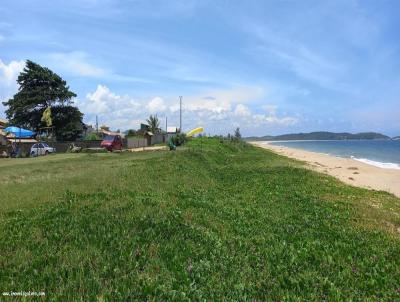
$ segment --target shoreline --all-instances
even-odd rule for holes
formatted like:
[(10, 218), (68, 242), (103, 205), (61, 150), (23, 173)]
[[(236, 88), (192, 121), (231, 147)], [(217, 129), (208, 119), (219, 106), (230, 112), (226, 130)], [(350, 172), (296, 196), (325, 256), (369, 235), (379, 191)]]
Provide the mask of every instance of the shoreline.
[(293, 148), (270, 144), (269, 142), (251, 141), (249, 143), (255, 146), (270, 150), (280, 155), (306, 162), (306, 167), (316, 171), (324, 173), (332, 176), (347, 184), (368, 189), (386, 191), (400, 198), (400, 170), (396, 169), (387, 169), (368, 164), (364, 162), (355, 159), (338, 157), (322, 153), (308, 151), (301, 149)]

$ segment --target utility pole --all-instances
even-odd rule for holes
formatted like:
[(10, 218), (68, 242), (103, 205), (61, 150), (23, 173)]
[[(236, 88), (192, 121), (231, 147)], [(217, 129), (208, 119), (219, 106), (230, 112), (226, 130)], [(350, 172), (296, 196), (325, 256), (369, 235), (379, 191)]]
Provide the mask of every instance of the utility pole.
[(168, 140), (168, 127), (167, 116), (165, 116), (165, 133), (164, 137), (163, 142), (167, 142)]
[(182, 132), (182, 96), (178, 97), (180, 98), (180, 127), (179, 131)]
[(98, 134), (98, 117), (96, 114), (96, 134)]

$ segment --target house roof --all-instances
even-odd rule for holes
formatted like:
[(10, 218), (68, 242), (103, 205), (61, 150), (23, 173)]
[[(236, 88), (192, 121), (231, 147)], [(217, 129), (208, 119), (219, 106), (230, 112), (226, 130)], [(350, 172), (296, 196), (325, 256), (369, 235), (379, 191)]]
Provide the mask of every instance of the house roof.
[(17, 138), (10, 136), (4, 136), (7, 141), (11, 143), (13, 142), (22, 143), (36, 143), (39, 142), (35, 139), (31, 138)]
[(0, 126), (3, 126), (7, 124), (9, 122), (7, 120), (0, 118)]
[(122, 137), (122, 139), (125, 135), (122, 133), (118, 132), (108, 131), (103, 129), (99, 130), (104, 134), (107, 135), (111, 135), (113, 136), (118, 135)]
[(7, 138), (8, 141), (12, 142), (16, 141), (18, 143), (36, 143), (39, 142), (35, 139), (27, 138), (20, 138), (22, 139), (16, 138), (18, 139), (12, 138)]

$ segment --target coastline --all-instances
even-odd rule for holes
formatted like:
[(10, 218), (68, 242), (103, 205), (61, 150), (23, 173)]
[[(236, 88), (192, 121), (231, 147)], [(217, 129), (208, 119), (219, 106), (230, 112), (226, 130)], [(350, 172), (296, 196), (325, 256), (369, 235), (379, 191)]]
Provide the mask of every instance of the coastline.
[(347, 184), (355, 186), (369, 189), (386, 191), (400, 198), (400, 170), (396, 169), (386, 169), (371, 165), (355, 159), (338, 157), (322, 153), (313, 152), (300, 149), (274, 145), (267, 141), (253, 141), (249, 143), (255, 146), (267, 149), (284, 156), (306, 162), (308, 168), (320, 172), (330, 175), (338, 179)]

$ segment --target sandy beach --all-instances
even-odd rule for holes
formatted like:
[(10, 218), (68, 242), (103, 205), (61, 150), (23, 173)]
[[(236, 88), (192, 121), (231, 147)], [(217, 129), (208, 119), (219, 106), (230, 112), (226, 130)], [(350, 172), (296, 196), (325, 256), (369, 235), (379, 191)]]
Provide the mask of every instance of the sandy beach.
[(253, 145), (268, 149), (285, 156), (306, 162), (308, 167), (314, 170), (328, 174), (348, 184), (369, 189), (380, 190), (386, 191), (400, 197), (400, 170), (379, 168), (353, 159), (337, 157), (325, 154), (269, 144), (266, 142), (251, 142)]

